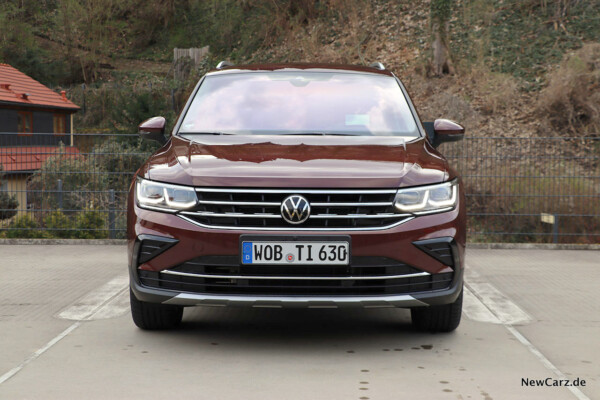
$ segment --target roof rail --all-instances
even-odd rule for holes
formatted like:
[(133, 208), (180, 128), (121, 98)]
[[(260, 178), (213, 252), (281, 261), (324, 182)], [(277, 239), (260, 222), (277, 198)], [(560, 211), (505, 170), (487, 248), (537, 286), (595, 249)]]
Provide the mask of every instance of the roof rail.
[(380, 70), (385, 70), (385, 66), (380, 62), (374, 62), (370, 64), (369, 63), (369, 67), (371, 67)]
[(234, 64), (228, 61), (223, 60), (217, 64), (216, 69), (220, 70), (221, 69), (232, 66), (234, 66)]

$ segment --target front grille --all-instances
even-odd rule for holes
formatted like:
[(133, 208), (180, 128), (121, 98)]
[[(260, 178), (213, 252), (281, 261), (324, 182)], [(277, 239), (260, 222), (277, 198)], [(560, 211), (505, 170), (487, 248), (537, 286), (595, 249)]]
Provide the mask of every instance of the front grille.
[(445, 289), (450, 286), (453, 276), (452, 272), (432, 275), (410, 266), (385, 257), (352, 257), (350, 266), (302, 266), (240, 265), (238, 256), (203, 256), (161, 272), (155, 272), (143, 270), (139, 271), (141, 283), (146, 286), (184, 292), (204, 294), (279, 295), (395, 295)]
[[(242, 229), (342, 229), (346, 230), (361, 229), (382, 229), (394, 225), (410, 218), (410, 214), (398, 214), (393, 205), (396, 190), (328, 190), (230, 189), (196, 188), (199, 204), (194, 210), (179, 213), (184, 217), (202, 225), (207, 226)], [(310, 202), (311, 214), (308, 220), (298, 225), (291, 225), (282, 218), (280, 209), (283, 200), (294, 194), (302, 195)]]

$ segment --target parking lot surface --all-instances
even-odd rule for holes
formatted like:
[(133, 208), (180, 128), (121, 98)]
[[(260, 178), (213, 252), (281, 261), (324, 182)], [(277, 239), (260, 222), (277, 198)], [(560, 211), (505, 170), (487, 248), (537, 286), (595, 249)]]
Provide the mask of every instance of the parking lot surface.
[[(0, 255), (0, 399), (152, 399), (175, 398), (218, 399), (382, 399), (420, 398), (425, 399), (600, 399), (600, 292), (600, 258), (597, 250), (468, 250), (464, 313), (460, 327), (451, 334), (426, 334), (413, 331), (408, 310), (386, 309), (375, 310), (200, 308), (186, 309), (182, 326), (174, 331), (148, 332), (136, 329), (129, 315), (125, 246), (79, 245), (2, 245)], [(563, 384), (585, 380), (585, 386), (567, 386)]]

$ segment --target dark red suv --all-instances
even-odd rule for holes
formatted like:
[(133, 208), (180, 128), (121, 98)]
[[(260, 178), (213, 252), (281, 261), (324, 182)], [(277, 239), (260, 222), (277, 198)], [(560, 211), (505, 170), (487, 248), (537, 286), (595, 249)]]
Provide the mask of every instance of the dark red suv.
[(465, 203), (460, 178), (436, 148), (442, 142), (462, 139), (464, 128), (446, 119), (422, 124), (401, 81), (379, 63), (370, 67), (300, 64), (234, 66), (221, 64), (199, 81), (168, 139), (164, 137), (165, 119), (159, 116), (146, 121), (139, 126), (140, 134), (164, 145), (138, 170), (128, 200), (129, 269), (131, 280), (131, 306), (134, 323), (142, 329), (172, 328), (182, 320), (183, 307), (202, 305), (268, 307), (391, 307), (410, 308), (414, 326), (425, 331), (454, 331), (461, 318), (465, 232)]

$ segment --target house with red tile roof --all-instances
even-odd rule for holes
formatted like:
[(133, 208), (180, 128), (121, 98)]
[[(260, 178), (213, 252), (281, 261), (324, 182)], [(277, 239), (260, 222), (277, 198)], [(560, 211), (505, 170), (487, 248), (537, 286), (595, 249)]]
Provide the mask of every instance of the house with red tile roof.
[(0, 164), (3, 166), (1, 172), (7, 173), (8, 172), (34, 172), (42, 167), (43, 163), (53, 156), (69, 157), (77, 157), (80, 153), (78, 149), (74, 147), (66, 147), (62, 148), (55, 146), (40, 146), (28, 147), (0, 147)]
[(31, 136), (35, 133), (49, 133), (59, 136), (72, 132), (73, 126), (73, 115), (81, 108), (66, 98), (65, 90), (59, 94), (30, 77), (7, 64), (0, 63), (0, 132), (7, 133), (16, 133), (21, 136)]
[(66, 146), (62, 152), (72, 156), (78, 152), (73, 146), (73, 116), (80, 108), (66, 97), (65, 91), (58, 93), (9, 65), (0, 63), (0, 191), (6, 191), (16, 196), (21, 212), (27, 209), (27, 180), (32, 173), (39, 169), (47, 159), (57, 154), (61, 145)]

